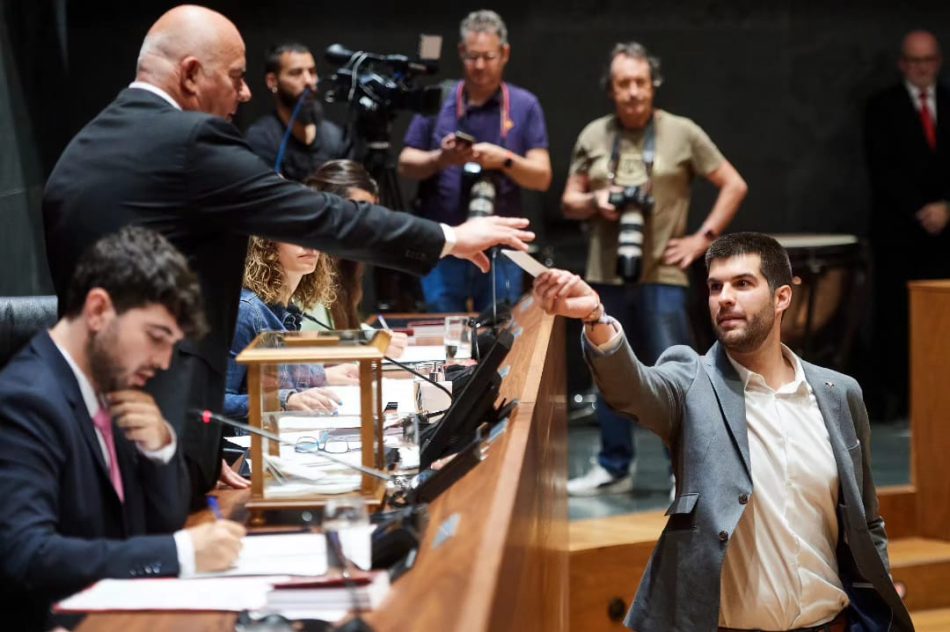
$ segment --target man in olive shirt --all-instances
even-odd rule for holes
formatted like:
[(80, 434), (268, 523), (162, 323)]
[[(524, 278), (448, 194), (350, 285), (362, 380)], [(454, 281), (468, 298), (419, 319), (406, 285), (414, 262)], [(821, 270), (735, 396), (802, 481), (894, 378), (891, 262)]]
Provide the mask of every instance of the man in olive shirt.
[[(690, 120), (653, 107), (655, 88), (661, 84), (660, 61), (637, 42), (615, 44), (603, 82), (616, 111), (592, 122), (583, 129), (576, 143), (562, 203), (566, 217), (589, 221), (590, 239), (586, 278), (598, 293), (607, 310), (621, 322), (640, 358), (650, 365), (671, 345), (693, 343), (687, 310), (688, 296), (688, 267), (730, 223), (747, 191), (746, 183), (699, 126)], [(619, 417), (599, 398), (597, 412), (601, 430), (602, 448), (590, 472), (568, 482), (569, 494), (579, 496), (626, 492), (634, 488), (630, 469), (636, 455), (629, 421)], [(693, 179), (700, 174), (720, 189), (717, 201), (697, 233), (685, 235)], [(610, 194), (639, 184), (642, 194), (653, 198), (616, 206), (609, 202)], [(637, 268), (627, 266), (625, 275), (618, 274), (618, 240), (623, 225), (626, 260), (639, 259)]]

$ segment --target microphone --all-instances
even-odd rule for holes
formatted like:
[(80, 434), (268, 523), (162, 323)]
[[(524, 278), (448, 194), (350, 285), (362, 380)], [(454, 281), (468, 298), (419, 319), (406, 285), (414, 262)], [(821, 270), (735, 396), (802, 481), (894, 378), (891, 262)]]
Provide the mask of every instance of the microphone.
[(280, 174), (288, 142), (292, 133), (294, 125), (299, 116), (302, 107), (312, 93), (309, 87), (306, 87), (300, 95), (296, 103), (289, 120), (275, 159), (275, 163), (273, 168), (275, 173)]
[(198, 417), (203, 423), (208, 424), (214, 421), (237, 428), (282, 444), (292, 446), (302, 452), (316, 454), (321, 457), (343, 466), (363, 473), (384, 481), (388, 482), (393, 478), (383, 471), (357, 464), (350, 463), (323, 449), (315, 442), (313, 446), (303, 449), (296, 443), (283, 439), (278, 435), (229, 418), (206, 409), (191, 409), (190, 412)]

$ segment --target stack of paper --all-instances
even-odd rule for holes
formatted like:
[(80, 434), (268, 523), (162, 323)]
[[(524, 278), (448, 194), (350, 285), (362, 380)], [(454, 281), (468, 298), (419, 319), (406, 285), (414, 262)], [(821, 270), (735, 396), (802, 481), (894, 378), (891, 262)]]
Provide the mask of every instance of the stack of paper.
[(172, 578), (119, 580), (115, 579), (102, 580), (90, 587), (58, 603), (53, 609), (61, 613), (142, 610), (237, 611), (262, 608), (266, 601), (266, 597), (274, 583), (289, 580), (288, 576), (278, 577), (238, 577), (182, 580)]

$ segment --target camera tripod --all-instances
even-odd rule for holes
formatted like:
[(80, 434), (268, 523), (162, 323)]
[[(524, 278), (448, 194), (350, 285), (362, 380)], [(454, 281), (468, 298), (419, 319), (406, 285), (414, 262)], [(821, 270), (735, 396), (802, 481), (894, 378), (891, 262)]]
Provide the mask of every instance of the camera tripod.
[[(379, 188), (380, 203), (390, 209), (398, 211), (408, 211), (401, 190), (391, 143), (389, 139), (391, 132), (391, 121), (385, 121), (381, 124), (368, 125), (358, 120), (357, 125), (350, 128), (355, 131), (351, 155), (364, 166)], [(424, 312), (424, 303), (419, 282), (416, 278), (405, 273), (377, 267), (369, 268), (364, 285), (364, 300), (367, 305), (375, 304), (380, 312)]]

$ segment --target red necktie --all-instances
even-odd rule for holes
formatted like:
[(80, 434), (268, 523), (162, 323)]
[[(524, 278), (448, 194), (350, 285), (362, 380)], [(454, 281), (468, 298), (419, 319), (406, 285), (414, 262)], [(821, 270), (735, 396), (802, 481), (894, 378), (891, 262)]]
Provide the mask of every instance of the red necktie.
[(120, 501), (124, 502), (124, 491), (116, 453), (111, 416), (107, 408), (101, 407), (97, 413), (93, 418), (93, 422), (95, 426), (99, 431), (107, 448), (109, 456), (109, 472), (110, 478)]
[(919, 94), (920, 106), (920, 116), (923, 129), (926, 140), (932, 151), (936, 150), (937, 141), (935, 124), (928, 103), (926, 90), (920, 90)]

